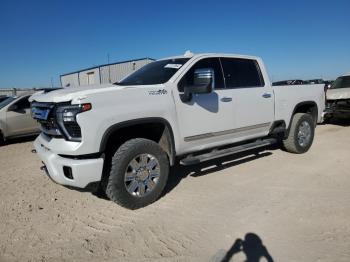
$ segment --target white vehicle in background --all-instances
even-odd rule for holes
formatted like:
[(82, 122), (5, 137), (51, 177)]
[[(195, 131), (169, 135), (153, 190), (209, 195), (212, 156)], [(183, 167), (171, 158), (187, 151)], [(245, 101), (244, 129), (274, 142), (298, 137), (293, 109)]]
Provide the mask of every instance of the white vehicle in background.
[(281, 138), (286, 150), (293, 153), (305, 153), (312, 145), (316, 123), (321, 121), (325, 101), (323, 85), (293, 86), (272, 86), (262, 60), (258, 57), (226, 54), (188, 54), (162, 59), (149, 64), (127, 77), (119, 83), (59, 90), (43, 94), (38, 93), (31, 97), (33, 116), (41, 123), (42, 133), (33, 144), (39, 156), (44, 163), (50, 177), (59, 184), (81, 188), (97, 183), (101, 185), (110, 199), (123, 206), (132, 209), (143, 207), (155, 201), (161, 194), (167, 181), (170, 167), (174, 165), (178, 159), (182, 165), (189, 165), (256, 148), (262, 148), (275, 143)]
[(10, 139), (15, 138), (34, 135), (40, 132), (39, 124), (31, 117), (30, 104), (28, 100), (30, 96), (28, 93), (27, 95), (15, 96), (6, 96), (0, 103), (0, 144), (5, 141)]
[(349, 74), (338, 77), (335, 81), (331, 86), (326, 92), (326, 104), (325, 117), (324, 115), (325, 120), (329, 120), (333, 117), (350, 117), (350, 72)]

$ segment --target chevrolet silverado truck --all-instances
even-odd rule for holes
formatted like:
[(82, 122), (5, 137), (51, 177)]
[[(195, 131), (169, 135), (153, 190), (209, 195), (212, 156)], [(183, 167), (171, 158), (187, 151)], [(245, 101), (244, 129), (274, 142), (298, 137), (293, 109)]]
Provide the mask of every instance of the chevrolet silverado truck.
[(334, 83), (330, 87), (326, 92), (326, 108), (324, 114), (324, 119), (327, 121), (334, 117), (343, 117), (350, 118), (350, 72), (349, 74), (338, 77)]
[(33, 117), (41, 123), (42, 134), (34, 141), (35, 150), (41, 159), (50, 178), (61, 185), (86, 189), (97, 182), (111, 200), (129, 209), (134, 209), (146, 206), (159, 198), (167, 182), (169, 170), (175, 164), (190, 165), (240, 152), (257, 148), (263, 148), (282, 140), (285, 150), (298, 154), (307, 152), (312, 145), (316, 123), (321, 121), (325, 101), (323, 85), (293, 86), (272, 86), (263, 62), (260, 58), (252, 56), (221, 54), (193, 54), (187, 52), (185, 55), (167, 58), (150, 63), (117, 83), (64, 89), (45, 93), (37, 93), (31, 97)]

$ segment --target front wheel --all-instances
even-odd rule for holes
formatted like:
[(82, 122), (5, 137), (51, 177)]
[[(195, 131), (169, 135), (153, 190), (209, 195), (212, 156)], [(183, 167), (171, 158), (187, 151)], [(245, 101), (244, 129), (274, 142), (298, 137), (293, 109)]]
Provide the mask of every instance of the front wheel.
[(113, 201), (129, 209), (135, 209), (147, 206), (159, 198), (166, 184), (169, 171), (169, 162), (166, 154), (158, 144), (148, 139), (136, 138), (128, 141), (119, 147), (112, 158), (112, 162), (111, 169), (106, 188), (106, 195)]
[(315, 126), (315, 122), (313, 118), (310, 114), (304, 113), (296, 113), (292, 119), (290, 130), (287, 138), (283, 142), (284, 148), (289, 152), (299, 154), (307, 152), (313, 143)]

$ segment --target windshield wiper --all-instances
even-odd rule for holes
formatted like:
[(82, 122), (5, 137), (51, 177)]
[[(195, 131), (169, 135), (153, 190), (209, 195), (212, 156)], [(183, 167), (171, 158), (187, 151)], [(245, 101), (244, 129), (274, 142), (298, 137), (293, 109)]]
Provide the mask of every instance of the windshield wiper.
[(116, 82), (112, 84), (114, 85), (118, 85), (122, 86), (131, 85), (129, 84), (120, 82)]

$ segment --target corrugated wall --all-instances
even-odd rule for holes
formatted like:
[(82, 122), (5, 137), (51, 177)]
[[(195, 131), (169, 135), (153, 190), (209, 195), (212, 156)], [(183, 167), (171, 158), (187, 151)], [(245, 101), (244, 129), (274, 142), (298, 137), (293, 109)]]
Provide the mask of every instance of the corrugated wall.
[(78, 73), (73, 73), (75, 74), (72, 74), (61, 76), (61, 81), (62, 87), (76, 86), (80, 86), (79, 85)]
[(144, 60), (139, 60), (132, 62), (123, 63), (104, 66), (100, 67), (101, 77), (101, 83), (114, 83), (119, 81), (145, 65), (151, 62), (152, 62), (152, 60), (146, 59)]
[(106, 65), (74, 73), (61, 76), (61, 81), (62, 87), (88, 85), (92, 84), (113, 83), (117, 82), (124, 78), (135, 71), (139, 69), (145, 65), (154, 61), (150, 59), (143, 59), (141, 60), (129, 61), (129, 62)]
[(100, 80), (99, 69), (98, 67), (96, 68), (87, 70), (79, 72), (79, 81), (81, 86), (86, 85), (96, 84), (100, 84)]
[(9, 88), (7, 89), (0, 89), (0, 96), (4, 96), (2, 95), (9, 96), (13, 96), (25, 94), (31, 94), (36, 92), (40, 90), (41, 89), (27, 88), (28, 89), (24, 88), (19, 89), (13, 88)]

